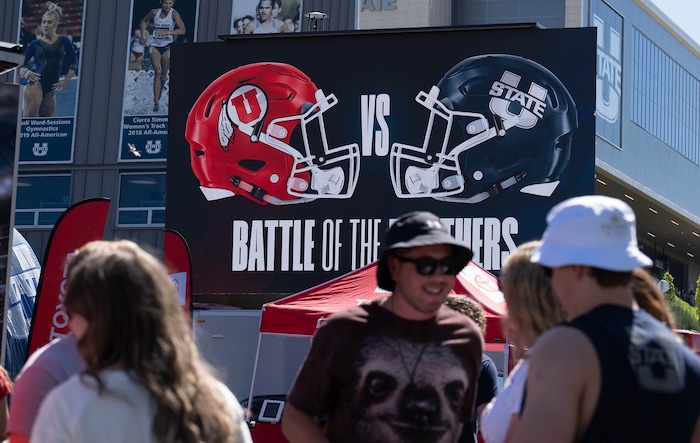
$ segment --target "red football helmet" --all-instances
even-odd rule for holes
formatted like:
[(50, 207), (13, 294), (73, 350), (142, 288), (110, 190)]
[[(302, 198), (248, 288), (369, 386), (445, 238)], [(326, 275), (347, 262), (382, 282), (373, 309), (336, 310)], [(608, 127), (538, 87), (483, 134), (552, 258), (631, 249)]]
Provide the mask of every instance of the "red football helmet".
[(200, 96), (190, 111), (186, 125), (185, 136), (191, 147), (191, 164), (206, 200), (214, 200), (240, 194), (258, 203), (279, 205), (312, 201), (319, 198), (343, 199), (351, 197), (356, 186), (359, 173), (360, 156), (358, 144), (332, 148), (328, 145), (323, 117), (323, 113), (338, 103), (334, 94), (326, 95), (300, 70), (288, 64), (265, 62), (247, 65), (231, 70), (214, 81)]

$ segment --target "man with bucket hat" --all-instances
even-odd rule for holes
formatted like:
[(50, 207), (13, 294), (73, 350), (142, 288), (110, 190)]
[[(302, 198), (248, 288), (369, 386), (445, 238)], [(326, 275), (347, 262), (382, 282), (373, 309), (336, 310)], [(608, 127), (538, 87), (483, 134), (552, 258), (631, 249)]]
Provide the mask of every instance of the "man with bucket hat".
[(530, 366), (523, 409), (514, 442), (700, 442), (700, 359), (679, 341), (671, 330), (636, 305), (630, 286), (631, 273), (635, 268), (651, 266), (652, 261), (639, 250), (636, 237), (635, 214), (627, 204), (617, 199), (603, 196), (583, 196), (569, 199), (554, 206), (547, 216), (547, 225), (540, 246), (533, 251), (531, 260), (542, 265), (551, 276), (551, 285), (571, 322), (546, 331), (529, 351)]
[[(455, 284), (455, 276), (471, 259), (473, 252), (451, 236), (434, 214), (427, 212), (412, 212), (399, 217), (387, 232), (377, 270), (378, 287), (392, 294), (332, 315), (316, 333), (310, 350), (288, 395), (281, 423), (284, 434), (291, 443), (330, 442), (457, 442), (462, 423), (472, 421), (477, 379), (481, 365), (483, 338), (477, 325), (470, 319), (442, 304)], [(318, 417), (326, 417), (325, 430), (317, 425)]]

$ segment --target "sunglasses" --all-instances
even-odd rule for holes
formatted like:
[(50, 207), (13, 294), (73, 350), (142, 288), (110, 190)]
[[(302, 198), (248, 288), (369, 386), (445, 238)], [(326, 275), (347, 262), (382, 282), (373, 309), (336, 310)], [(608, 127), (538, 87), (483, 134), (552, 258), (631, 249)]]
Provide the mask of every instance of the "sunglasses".
[(439, 268), (442, 274), (449, 275), (456, 275), (459, 271), (458, 266), (454, 257), (447, 257), (439, 260), (431, 257), (426, 257), (410, 258), (397, 255), (393, 256), (400, 261), (414, 264), (419, 275), (433, 275), (438, 268)]

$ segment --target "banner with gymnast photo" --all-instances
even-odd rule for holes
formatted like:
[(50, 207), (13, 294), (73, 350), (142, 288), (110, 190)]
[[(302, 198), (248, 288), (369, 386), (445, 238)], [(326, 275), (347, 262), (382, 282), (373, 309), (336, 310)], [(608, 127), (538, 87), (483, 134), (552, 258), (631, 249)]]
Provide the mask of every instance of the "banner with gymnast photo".
[(232, 0), (231, 35), (249, 34), (274, 33), (292, 33), (301, 31), (301, 22), (302, 0)]
[(84, 2), (47, 2), (43, 0), (23, 0), (20, 18), (19, 43), (24, 46), (25, 62), (17, 71), (17, 80), (23, 87), (19, 161), (23, 163), (72, 163), (80, 69), (80, 57), (83, 29)]
[(120, 161), (124, 162), (161, 161), (167, 158), (168, 112), (169, 106), (170, 50), (172, 44), (182, 42), (193, 42), (196, 34), (196, 20), (198, 9), (198, 0), (133, 0), (126, 66), (122, 118)]

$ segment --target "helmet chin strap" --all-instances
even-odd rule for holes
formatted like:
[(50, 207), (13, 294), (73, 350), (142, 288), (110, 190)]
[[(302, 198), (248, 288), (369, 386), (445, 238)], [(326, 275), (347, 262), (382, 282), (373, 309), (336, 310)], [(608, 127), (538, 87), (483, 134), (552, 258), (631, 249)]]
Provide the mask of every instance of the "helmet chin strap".
[[(342, 190), (345, 180), (344, 173), (341, 167), (335, 167), (328, 170), (322, 170), (315, 167), (312, 172), (311, 188), (319, 193), (319, 197), (326, 195), (338, 195)], [(249, 183), (236, 175), (230, 178), (232, 184), (238, 188), (246, 192), (255, 199), (259, 201), (275, 205), (284, 205), (304, 203), (316, 200), (318, 196), (310, 196), (295, 194), (290, 194), (297, 198), (290, 200), (283, 200), (271, 195), (262, 188)], [(308, 183), (304, 182), (303, 184), (297, 183), (294, 185), (298, 190), (305, 189)]]
[(247, 182), (240, 177), (232, 176), (230, 180), (233, 185), (246, 192), (255, 199), (261, 202), (264, 202), (275, 205), (285, 205), (303, 203), (309, 202), (315, 200), (315, 198), (300, 197), (292, 200), (283, 200), (271, 195), (266, 190)]
[(494, 184), (485, 191), (476, 194), (468, 198), (450, 197), (432, 197), (436, 200), (457, 203), (467, 203), (472, 204), (481, 202), (489, 198), (495, 197), (504, 192), (508, 188), (518, 183), (526, 176), (526, 172), (523, 171)]

